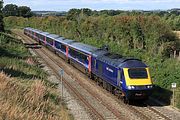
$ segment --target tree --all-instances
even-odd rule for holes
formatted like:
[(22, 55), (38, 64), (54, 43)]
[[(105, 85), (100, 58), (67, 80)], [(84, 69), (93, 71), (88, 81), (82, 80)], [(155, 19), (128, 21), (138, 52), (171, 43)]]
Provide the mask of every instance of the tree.
[(8, 17), (9, 16), (18, 16), (27, 17), (31, 17), (33, 15), (30, 8), (26, 6), (22, 6), (18, 7), (17, 5), (13, 4), (9, 4), (5, 6), (2, 11), (3, 11), (4, 16)]
[(80, 11), (82, 10), (78, 9), (73, 8), (75, 9), (70, 9), (67, 14), (67, 19), (70, 20), (76, 20), (77, 16), (80, 16), (78, 15), (82, 12)]
[(2, 13), (3, 1), (0, 1), (0, 32), (4, 32), (4, 28), (3, 15)]
[(26, 6), (22, 6), (18, 7), (18, 16), (27, 17), (32, 17), (32, 13), (30, 8)]
[(83, 17), (92, 15), (92, 10), (87, 8), (82, 8), (84, 9), (71, 9), (68, 11), (67, 18), (69, 20), (75, 20), (79, 19), (80, 16), (82, 18)]
[(14, 4), (8, 4), (2, 9), (4, 16), (8, 17), (6, 16), (17, 16), (18, 14), (18, 6)]

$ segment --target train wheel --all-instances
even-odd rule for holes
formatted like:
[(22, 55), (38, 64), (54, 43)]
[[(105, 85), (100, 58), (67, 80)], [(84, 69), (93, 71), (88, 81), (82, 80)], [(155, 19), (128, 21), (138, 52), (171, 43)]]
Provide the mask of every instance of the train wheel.
[(123, 100), (125, 104), (129, 104), (130, 102), (130, 100), (125, 97), (123, 97)]
[(67, 58), (66, 57), (66, 62), (70, 64), (70, 60)]
[(88, 73), (88, 76), (91, 80), (93, 78), (91, 73)]

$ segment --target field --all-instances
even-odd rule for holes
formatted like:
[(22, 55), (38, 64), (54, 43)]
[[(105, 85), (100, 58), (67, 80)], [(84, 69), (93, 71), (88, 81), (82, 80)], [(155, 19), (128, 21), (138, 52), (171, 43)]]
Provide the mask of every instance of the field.
[(53, 120), (68, 120), (73, 119), (71, 115), (69, 115), (68, 111), (65, 104), (61, 104), (60, 97), (57, 90), (57, 84), (52, 83), (47, 80), (48, 75), (41, 69), (37, 66), (35, 60), (32, 65), (28, 61), (30, 58), (34, 60), (36, 58), (32, 58), (29, 52), (23, 45), (23, 44), (16, 39), (1, 32), (0, 37), (0, 93), (0, 119), (17, 120), (27, 119), (28, 120), (42, 120), (46, 119)]

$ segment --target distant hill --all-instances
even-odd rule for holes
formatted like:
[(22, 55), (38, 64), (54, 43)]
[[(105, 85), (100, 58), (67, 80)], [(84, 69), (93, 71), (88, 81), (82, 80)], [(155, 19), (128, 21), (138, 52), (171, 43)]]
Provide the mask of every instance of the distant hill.
[(35, 15), (40, 16), (65, 16), (67, 12), (63, 11), (32, 11)]
[[(172, 8), (174, 9), (164, 10), (112, 10), (115, 11), (127, 12), (131, 12), (146, 13), (158, 13), (160, 14), (165, 13), (163, 14), (167, 13), (171, 13), (175, 14), (180, 15), (180, 8)], [(63, 16), (67, 15), (68, 11), (31, 11), (37, 16)], [(91, 12), (100, 12), (98, 13), (105, 11), (113, 11), (111, 10), (104, 10), (98, 11), (95, 10)]]

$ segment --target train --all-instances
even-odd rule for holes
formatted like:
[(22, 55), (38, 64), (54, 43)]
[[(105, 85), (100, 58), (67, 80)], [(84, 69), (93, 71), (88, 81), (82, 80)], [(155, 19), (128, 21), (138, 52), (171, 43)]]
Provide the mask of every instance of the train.
[(132, 100), (147, 100), (152, 93), (153, 89), (153, 82), (150, 75), (150, 71), (148, 66), (143, 62), (140, 59), (124, 57), (118, 54), (112, 54), (106, 49), (99, 48), (69, 39), (64, 38), (64, 37), (39, 30), (32, 28), (28, 27), (24, 29), (24, 34), (35, 40), (39, 43), (47, 47), (58, 55), (66, 61), (84, 73), (91, 78), (98, 82), (99, 85), (116, 95), (122, 98), (126, 104), (127, 103)]

